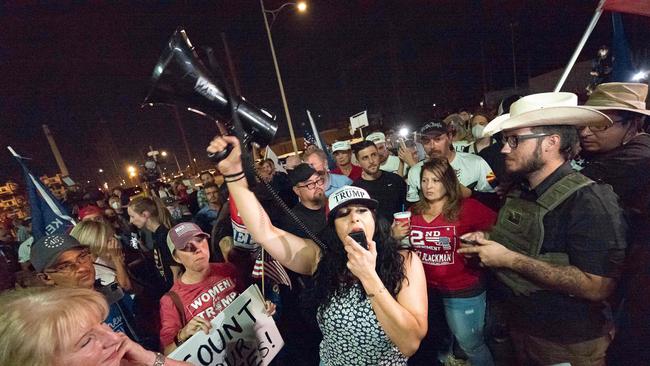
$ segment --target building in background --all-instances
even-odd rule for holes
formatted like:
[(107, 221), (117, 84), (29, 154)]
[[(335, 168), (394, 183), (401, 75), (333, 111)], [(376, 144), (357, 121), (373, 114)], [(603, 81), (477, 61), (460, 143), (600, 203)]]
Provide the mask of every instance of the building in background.
[(22, 219), (29, 216), (29, 206), (23, 192), (16, 183), (10, 181), (0, 186), (0, 221), (17, 217)]
[(61, 201), (65, 198), (66, 192), (66, 187), (63, 181), (61, 174), (56, 174), (55, 176), (49, 177), (45, 175), (40, 177), (41, 182), (46, 185), (57, 199)]

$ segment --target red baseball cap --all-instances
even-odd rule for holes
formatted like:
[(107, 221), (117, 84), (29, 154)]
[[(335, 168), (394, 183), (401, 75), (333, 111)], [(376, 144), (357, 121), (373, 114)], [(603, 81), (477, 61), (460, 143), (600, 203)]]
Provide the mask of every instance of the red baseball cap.
[(79, 220), (83, 220), (85, 216), (96, 215), (101, 215), (103, 214), (102, 210), (98, 207), (93, 205), (87, 205), (86, 207), (80, 208), (78, 212)]
[(175, 248), (181, 250), (185, 248), (191, 239), (198, 236), (202, 236), (208, 238), (210, 237), (210, 235), (202, 231), (200, 227), (194, 223), (189, 222), (185, 222), (178, 224), (170, 229), (167, 236), (167, 244), (169, 249), (172, 254)]

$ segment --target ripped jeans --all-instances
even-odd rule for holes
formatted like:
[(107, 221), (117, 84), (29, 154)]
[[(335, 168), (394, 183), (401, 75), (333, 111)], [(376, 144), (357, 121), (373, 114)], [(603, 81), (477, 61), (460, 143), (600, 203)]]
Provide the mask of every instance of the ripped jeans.
[(456, 339), (460, 347), (467, 355), (472, 366), (493, 366), (494, 364), (492, 356), (484, 340), (484, 334), (486, 302), (486, 293), (484, 292), (477, 296), (465, 298), (443, 298), (443, 302), (447, 323), (452, 333)]

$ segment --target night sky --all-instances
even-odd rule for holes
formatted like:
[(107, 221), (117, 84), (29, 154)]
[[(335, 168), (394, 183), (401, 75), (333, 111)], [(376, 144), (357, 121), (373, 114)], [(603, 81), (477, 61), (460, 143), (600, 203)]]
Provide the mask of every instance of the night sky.
[[(223, 68), (227, 69), (220, 33), (225, 32), (243, 95), (255, 104), (279, 115), (279, 137), (288, 134), (259, 3), (255, 0), (218, 1), (150, 2), (55, 1), (49, 6), (0, 5), (0, 149), (0, 184), (9, 178), (23, 183), (18, 166), (4, 147), (10, 145), (23, 155), (34, 159), (28, 163), (35, 173), (53, 175), (58, 169), (40, 125), (47, 124), (51, 129), (74, 180), (107, 180), (96, 172), (101, 167), (111, 177), (115, 176), (114, 160), (122, 175), (127, 164), (142, 160), (142, 154), (149, 146), (174, 152), (183, 166), (189, 164), (170, 108), (140, 109), (140, 104), (149, 89), (151, 73), (164, 45), (177, 26), (184, 26), (194, 46), (213, 46)], [(517, 1), (414, 1), (337, 1), (313, 0), (305, 14), (286, 8), (278, 17), (272, 31), (296, 134), (301, 138), (300, 122), (306, 120), (305, 108), (319, 115), (319, 128), (325, 129), (361, 110), (382, 114), (386, 125), (407, 122), (415, 126), (433, 117), (433, 103), (448, 109), (477, 107), (484, 91), (511, 87), (513, 83), (511, 29), (514, 33), (518, 81), (565, 66), (593, 14), (597, 0)], [(201, 167), (208, 167), (203, 152), (215, 128), (210, 122), (185, 111), (181, 115), (193, 152)], [(628, 40), (637, 54), (648, 55), (650, 20), (639, 16), (623, 15)], [(611, 19), (605, 12), (580, 59), (591, 59), (600, 45), (610, 43)], [(283, 1), (266, 0), (267, 10), (279, 7)]]

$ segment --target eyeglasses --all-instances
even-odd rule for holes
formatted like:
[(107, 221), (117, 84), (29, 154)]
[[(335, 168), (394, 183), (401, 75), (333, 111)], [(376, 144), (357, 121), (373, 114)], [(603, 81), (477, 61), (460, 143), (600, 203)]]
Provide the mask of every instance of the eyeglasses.
[(504, 145), (507, 143), (511, 149), (516, 149), (518, 146), (520, 141), (529, 139), (533, 139), (547, 136), (551, 135), (547, 133), (536, 133), (538, 134), (519, 135), (503, 136), (502, 138), (502, 142)]
[[(598, 126), (582, 126), (578, 127), (579, 131), (584, 131), (582, 130), (588, 129), (592, 132), (602, 132), (608, 129), (611, 126), (608, 124), (604, 124), (606, 125)], [(614, 121), (613, 119), (614, 124), (615, 123), (623, 122), (625, 120), (618, 120)]]
[(56, 266), (51, 270), (46, 271), (49, 273), (67, 273), (76, 271), (80, 265), (85, 264), (91, 261), (92, 257), (89, 249), (83, 249), (79, 254), (75, 260), (70, 262), (65, 262)]
[(309, 183), (302, 185), (296, 186), (299, 188), (306, 188), (309, 190), (313, 190), (317, 187), (315, 186), (323, 186), (325, 182), (324, 176), (323, 178), (322, 176), (317, 179), (317, 180), (309, 182)]

